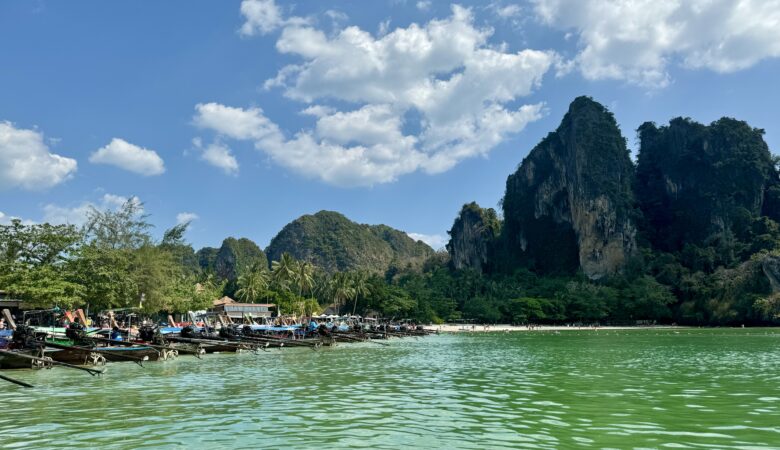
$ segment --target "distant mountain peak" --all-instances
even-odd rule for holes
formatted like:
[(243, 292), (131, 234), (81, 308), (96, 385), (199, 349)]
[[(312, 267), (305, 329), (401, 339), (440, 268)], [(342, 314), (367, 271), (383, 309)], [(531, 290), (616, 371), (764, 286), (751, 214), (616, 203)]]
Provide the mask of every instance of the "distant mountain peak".
[(297, 259), (308, 261), (328, 272), (355, 270), (364, 270), (381, 273), (393, 266), (419, 265), (435, 252), (425, 243), (410, 238), (405, 232), (383, 225), (372, 225), (360, 224), (352, 221), (342, 214), (334, 211), (322, 210), (312, 214), (306, 214), (287, 224), (272, 240), (266, 251), (270, 260), (278, 260), (282, 253), (288, 252)]

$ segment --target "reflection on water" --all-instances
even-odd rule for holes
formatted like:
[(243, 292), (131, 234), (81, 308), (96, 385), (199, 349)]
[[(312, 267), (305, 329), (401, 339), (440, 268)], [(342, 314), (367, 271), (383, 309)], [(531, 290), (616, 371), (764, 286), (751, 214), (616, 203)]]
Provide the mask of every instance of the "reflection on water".
[(462, 334), (390, 341), (390, 346), (365, 343), (320, 350), (288, 349), (252, 354), (207, 355), (202, 361), (189, 357), (159, 363), (109, 365), (107, 374), (100, 378), (62, 369), (12, 372), (11, 376), (37, 385), (33, 391), (0, 384), (0, 448), (32, 448), (74, 446), (132, 448), (218, 447), (307, 448), (357, 447), (394, 448), (401, 446), (432, 448), (780, 448), (780, 330), (751, 329), (747, 330), (653, 330)]

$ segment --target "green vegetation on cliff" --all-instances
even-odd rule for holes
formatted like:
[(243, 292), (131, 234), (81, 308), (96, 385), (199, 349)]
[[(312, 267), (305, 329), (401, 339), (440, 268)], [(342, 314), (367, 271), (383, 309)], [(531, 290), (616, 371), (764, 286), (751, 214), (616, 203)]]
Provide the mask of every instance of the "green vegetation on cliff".
[(494, 246), (501, 230), (501, 223), (497, 216), (496, 211), (491, 208), (483, 209), (474, 201), (463, 206), (452, 227), (448, 232), (450, 239), (447, 245), (447, 250), (451, 257), (451, 264), (454, 269), (473, 269), (479, 272), (488, 269), (488, 265), (495, 251)]
[[(706, 127), (689, 119), (676, 118), (668, 126), (658, 127), (651, 122), (639, 126), (640, 148), (638, 156), (636, 190), (645, 221), (643, 230), (654, 248), (664, 251), (682, 251), (686, 245), (700, 246), (719, 239), (751, 238), (749, 230), (762, 215), (768, 189), (777, 185), (778, 178), (773, 159), (763, 138), (763, 130), (751, 128), (747, 123), (727, 118), (721, 119)], [(776, 217), (776, 211), (770, 211), (769, 217)]]
[[(649, 320), (695, 324), (769, 323), (780, 318), (780, 228), (776, 221), (780, 212), (780, 176), (774, 159), (763, 139), (763, 130), (751, 128), (747, 123), (724, 117), (708, 126), (686, 119), (673, 119), (667, 127), (645, 122), (638, 130), (640, 145), (636, 167), (631, 161), (612, 114), (589, 98), (576, 98), (558, 129), (533, 149), (507, 181), (501, 238), (494, 241), (494, 261), (485, 265), (495, 269), (481, 277), (466, 276), (476, 286), (469, 295), (474, 301), (457, 307), (466, 316), (483, 320), (515, 320), (520, 317), (551, 321), (564, 320), (622, 322)], [(481, 241), (477, 247), (451, 246), (452, 257), (457, 260), (487, 244)], [(465, 276), (456, 271), (451, 276), (456, 280)]]
[(679, 118), (662, 127), (648, 122), (638, 127), (639, 151), (634, 165), (612, 114), (590, 98), (580, 97), (574, 101), (558, 128), (533, 149), (507, 180), (502, 219), (496, 212), (471, 203), (464, 205), (452, 224), (447, 253), (437, 251), (388, 226), (356, 224), (339, 213), (324, 211), (300, 217), (281, 229), (265, 253), (249, 239), (226, 238), (219, 249), (206, 247), (196, 253), (184, 238), (186, 225), (171, 228), (156, 242), (140, 206), (131, 201), (117, 211), (92, 211), (88, 225), (80, 230), (70, 226), (25, 225), (17, 220), (0, 227), (0, 288), (36, 307), (88, 305), (92, 309), (140, 306), (147, 312), (180, 312), (204, 308), (221, 295), (278, 304), (284, 313), (306, 314), (330, 306), (344, 312), (375, 312), (383, 316), (435, 322), (466, 319), (486, 322), (539, 323), (621, 323), (651, 322), (708, 325), (769, 324), (780, 323), (780, 179), (778, 164), (763, 139), (763, 131), (728, 117), (706, 125)]
[(256, 265), (268, 266), (268, 260), (262, 249), (255, 243), (249, 239), (245, 238), (237, 239), (230, 237), (224, 240), (214, 259), (214, 270), (216, 275), (220, 278), (228, 280), (234, 280), (243, 274), (252, 267)]
[(302, 216), (284, 227), (272, 240), (267, 250), (268, 257), (273, 260), (279, 259), (283, 253), (288, 253), (297, 259), (310, 262), (329, 273), (340, 271), (361, 270), (377, 273), (383, 273), (391, 267), (420, 266), (426, 258), (433, 254), (433, 250), (421, 241), (415, 241), (403, 232), (384, 225), (366, 225), (353, 222), (337, 212), (321, 211), (315, 214)]
[(573, 101), (557, 130), (547, 135), (524, 159), (515, 173), (508, 177), (502, 203), (505, 222), (503, 228), (499, 268), (525, 267), (546, 274), (572, 274), (579, 268), (589, 277), (595, 279), (617, 273), (635, 251), (635, 208), (632, 187), (634, 168), (624, 139), (612, 114), (600, 104), (587, 97), (579, 97)]

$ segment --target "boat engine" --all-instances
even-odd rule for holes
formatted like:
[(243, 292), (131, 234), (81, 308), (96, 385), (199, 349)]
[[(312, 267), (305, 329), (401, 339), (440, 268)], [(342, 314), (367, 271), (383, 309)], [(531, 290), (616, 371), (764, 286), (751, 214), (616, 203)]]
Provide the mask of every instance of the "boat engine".
[(203, 331), (197, 328), (193, 325), (188, 325), (185, 327), (183, 327), (180, 333), (181, 336), (187, 338), (201, 338), (203, 334)]
[(86, 330), (85, 330), (84, 326), (77, 322), (73, 322), (65, 331), (66, 337), (67, 337), (77, 343), (82, 342), (87, 338)]
[(36, 337), (35, 329), (26, 325), (18, 325), (12, 336), (12, 343), (15, 348), (34, 348), (42, 346), (40, 342)]
[(141, 340), (148, 342), (152, 342), (154, 339), (157, 331), (156, 327), (149, 325), (144, 325), (139, 329), (138, 333)]
[(226, 339), (238, 339), (242, 336), (241, 329), (236, 326), (225, 326), (219, 329), (219, 336)]

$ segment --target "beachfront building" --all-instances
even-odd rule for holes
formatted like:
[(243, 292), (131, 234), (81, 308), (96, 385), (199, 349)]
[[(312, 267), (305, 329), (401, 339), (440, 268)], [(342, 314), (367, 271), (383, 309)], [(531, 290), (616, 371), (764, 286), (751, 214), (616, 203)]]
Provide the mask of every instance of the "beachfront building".
[(228, 316), (232, 320), (237, 320), (242, 321), (245, 317), (249, 316), (253, 318), (270, 318), (275, 308), (276, 304), (258, 303), (240, 303), (226, 296), (215, 301), (210, 312), (216, 313), (222, 315)]

